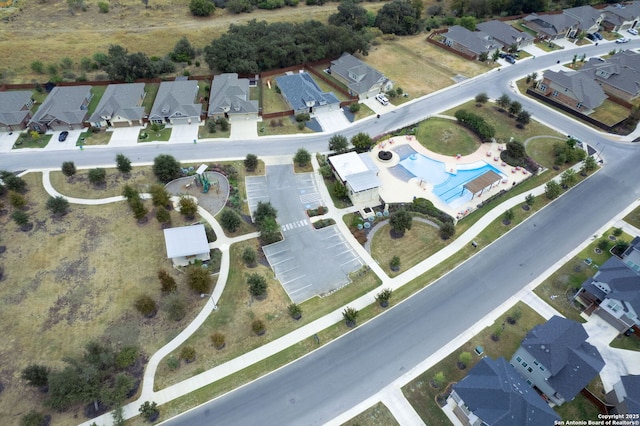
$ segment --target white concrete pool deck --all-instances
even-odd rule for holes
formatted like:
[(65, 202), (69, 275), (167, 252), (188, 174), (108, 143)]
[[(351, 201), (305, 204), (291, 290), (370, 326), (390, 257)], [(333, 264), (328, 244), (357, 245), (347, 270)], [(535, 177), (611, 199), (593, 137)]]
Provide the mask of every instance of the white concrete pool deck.
[[(378, 176), (382, 184), (379, 193), (382, 199), (388, 203), (411, 202), (414, 197), (429, 199), (438, 208), (455, 218), (459, 217), (461, 212), (469, 213), (475, 209), (479, 203), (504, 189), (508, 189), (530, 176), (508, 165), (503, 165), (499, 158), (501, 150), (505, 148), (505, 144), (491, 143), (483, 143), (478, 150), (471, 154), (463, 156), (448, 156), (432, 152), (424, 147), (412, 136), (396, 136), (376, 145), (369, 153), (381, 172)], [(383, 150), (389, 150), (406, 143), (415, 151), (432, 159), (445, 163), (445, 169), (455, 173), (459, 165), (474, 163), (483, 161), (501, 171), (506, 177), (503, 181), (489, 190), (485, 190), (483, 194), (462, 204), (453, 207), (443, 201), (433, 193), (433, 184), (414, 178), (407, 182), (400, 179), (391, 174), (388, 169), (399, 164), (399, 156), (393, 150), (393, 158), (387, 162), (383, 162), (378, 159), (378, 151)]]

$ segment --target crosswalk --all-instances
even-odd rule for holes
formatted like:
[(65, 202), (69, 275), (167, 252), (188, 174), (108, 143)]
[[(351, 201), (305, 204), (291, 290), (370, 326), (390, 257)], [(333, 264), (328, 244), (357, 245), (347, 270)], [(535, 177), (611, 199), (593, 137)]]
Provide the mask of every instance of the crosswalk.
[(290, 231), (294, 229), (303, 227), (309, 225), (309, 221), (305, 219), (293, 222), (283, 225), (281, 225), (281, 228), (282, 232)]

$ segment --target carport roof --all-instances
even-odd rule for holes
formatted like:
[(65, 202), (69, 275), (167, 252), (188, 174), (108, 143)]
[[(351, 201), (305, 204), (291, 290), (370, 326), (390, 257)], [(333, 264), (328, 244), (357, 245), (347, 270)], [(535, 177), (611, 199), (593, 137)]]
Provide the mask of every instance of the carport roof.
[(464, 184), (464, 188), (468, 189), (471, 193), (475, 194), (481, 191), (491, 185), (502, 180), (501, 176), (493, 171), (489, 170), (478, 177)]
[(206, 253), (210, 251), (204, 226), (201, 223), (196, 225), (165, 229), (164, 232), (166, 249), (168, 258), (172, 258), (195, 255)]

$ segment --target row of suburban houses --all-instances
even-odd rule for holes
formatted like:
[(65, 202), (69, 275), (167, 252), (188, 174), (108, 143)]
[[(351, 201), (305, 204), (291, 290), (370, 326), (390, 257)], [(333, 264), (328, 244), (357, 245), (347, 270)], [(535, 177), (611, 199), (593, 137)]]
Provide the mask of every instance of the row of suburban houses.
[[(222, 117), (257, 118), (261, 113), (258, 101), (250, 98), (250, 87), (256, 85), (256, 79), (241, 78), (234, 72), (214, 76), (211, 82), (208, 111), (203, 115), (203, 99), (198, 98), (199, 82), (182, 77), (160, 83), (151, 111), (146, 111), (142, 105), (146, 95), (144, 83), (125, 83), (108, 85), (94, 112), (89, 116), (89, 106), (92, 96), (91, 85), (63, 86), (54, 87), (35, 113), (30, 114), (34, 103), (31, 92), (27, 90), (7, 91), (0, 92), (0, 131), (19, 131), (27, 128), (39, 132), (70, 130), (91, 126), (100, 128), (138, 126), (150, 123), (175, 125), (200, 123), (201, 119)], [(294, 113), (306, 112), (311, 113), (340, 108), (340, 100), (331, 92), (323, 92), (309, 73), (302, 71), (275, 78), (278, 88)], [(343, 84), (350, 95), (363, 100), (389, 90), (393, 84), (381, 73), (352, 55), (345, 54), (332, 62), (326, 72)]]

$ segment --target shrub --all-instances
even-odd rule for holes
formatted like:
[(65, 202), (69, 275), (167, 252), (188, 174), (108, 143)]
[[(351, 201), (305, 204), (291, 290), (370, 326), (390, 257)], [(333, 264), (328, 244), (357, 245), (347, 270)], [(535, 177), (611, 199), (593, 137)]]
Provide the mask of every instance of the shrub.
[(247, 279), (247, 283), (249, 286), (249, 291), (252, 296), (259, 298), (264, 297), (267, 293), (267, 283), (265, 277), (257, 273), (251, 273)]
[(138, 191), (128, 184), (123, 187), (122, 196), (127, 200), (130, 202), (134, 199), (139, 198), (139, 195)]
[(254, 223), (259, 224), (269, 217), (276, 219), (277, 215), (277, 210), (272, 206), (270, 202), (265, 202), (259, 201), (257, 207), (253, 214)]
[(157, 309), (157, 305), (155, 301), (151, 297), (147, 295), (142, 295), (136, 299), (134, 305), (137, 310), (143, 315), (148, 318), (155, 316)]
[(171, 196), (168, 192), (164, 186), (158, 184), (154, 184), (150, 187), (149, 191), (151, 195), (153, 205), (157, 207), (160, 206), (166, 207), (171, 205)]
[(180, 354), (180, 358), (184, 360), (185, 362), (189, 363), (193, 362), (196, 358), (196, 353), (195, 349), (191, 346), (184, 346), (181, 351)]
[(180, 367), (180, 360), (174, 357), (175, 356), (170, 356), (167, 360), (167, 367), (171, 370), (175, 370)]
[(191, 0), (189, 4), (189, 8), (193, 16), (208, 17), (215, 9), (215, 5), (211, 1), (207, 0)]
[(41, 365), (35, 364), (31, 364), (21, 371), (21, 378), (27, 381), (28, 386), (38, 387), (42, 387), (47, 386), (48, 382), (48, 377), (50, 370), (48, 367)]
[(117, 367), (123, 369), (128, 367), (134, 364), (137, 359), (139, 355), (139, 348), (136, 346), (124, 346), (116, 355), (115, 359), (115, 363)]
[(472, 356), (470, 352), (466, 352), (466, 351), (460, 354), (458, 359), (460, 363), (464, 364), (465, 366), (470, 364), (472, 360)]
[(139, 411), (144, 419), (147, 421), (152, 421), (156, 418), (159, 413), (156, 402), (145, 401), (139, 408)]
[(533, 206), (535, 202), (535, 197), (532, 195), (534, 194), (528, 194), (525, 198), (526, 205), (531, 206)]
[(623, 229), (619, 227), (617, 227), (613, 229), (612, 234), (617, 237), (621, 236), (623, 233)]
[(441, 371), (437, 373), (436, 373), (433, 378), (432, 381), (435, 386), (438, 387), (442, 386), (445, 382), (446, 378), (443, 372)]
[(50, 422), (50, 416), (46, 416), (42, 413), (38, 412), (34, 410), (31, 410), (20, 419), (20, 426), (48, 426)]
[(197, 293), (209, 293), (211, 286), (211, 277), (207, 269), (202, 267), (198, 265), (192, 265), (187, 270), (187, 283), (190, 288)]
[(62, 172), (66, 177), (70, 177), (76, 174), (77, 171), (74, 162), (70, 161), (66, 161), (68, 162), (63, 162), (61, 169)]
[(213, 346), (214, 344), (214, 348), (219, 350), (225, 347), (226, 344), (225, 339), (225, 335), (219, 332), (215, 332), (211, 335), (211, 339)]
[(452, 224), (454, 223), (446, 222), (440, 226), (439, 234), (440, 236), (443, 240), (446, 240), (452, 237), (455, 233), (455, 226)]
[(140, 198), (133, 198), (129, 203), (130, 206), (133, 212), (134, 218), (139, 221), (141, 221), (145, 218), (148, 213), (148, 209), (145, 206), (143, 202)]
[(177, 286), (176, 282), (174, 278), (170, 273), (163, 269), (160, 269), (157, 275), (161, 285), (161, 292), (166, 293), (174, 292), (177, 290)]
[(412, 217), (410, 213), (405, 210), (401, 210), (391, 214), (389, 221), (393, 232), (396, 236), (401, 237), (403, 236), (406, 230), (410, 230), (412, 226)]
[(208, 120), (207, 125), (207, 126), (209, 133), (216, 133), (216, 124), (215, 120)]
[(154, 174), (158, 180), (162, 183), (167, 183), (181, 176), (181, 169), (180, 164), (172, 155), (162, 154), (154, 158), (154, 164), (152, 169)]
[(288, 310), (289, 314), (293, 319), (298, 320), (300, 319), (302, 315), (302, 311), (301, 307), (297, 304), (293, 303), (288, 306)]
[(179, 200), (178, 207), (180, 212), (185, 218), (189, 220), (193, 220), (197, 211), (197, 205), (196, 201), (192, 198), (188, 196), (181, 196)]
[(100, 14), (101, 13), (108, 13), (109, 11), (109, 3), (103, 1), (99, 1), (98, 4)]
[(16, 224), (23, 228), (25, 228), (29, 223), (29, 215), (23, 211), (21, 210), (17, 210), (12, 213), (12, 218)]
[(243, 252), (242, 257), (242, 259), (245, 264), (245, 265), (250, 266), (255, 265), (257, 260), (257, 255), (255, 250), (251, 247), (246, 247)]
[(101, 185), (105, 183), (106, 179), (106, 170), (102, 168), (95, 168), (88, 171), (88, 178), (90, 182), (94, 185)]
[(356, 321), (359, 313), (359, 311), (354, 308), (350, 307), (348, 307), (344, 309), (342, 313), (345, 323), (348, 327), (352, 327), (356, 325)]
[(20, 177), (10, 173), (4, 172), (1, 176), (4, 182), (4, 185), (8, 190), (13, 191), (20, 193), (25, 193), (27, 188), (26, 181)]
[(298, 164), (299, 167), (304, 167), (308, 165), (311, 160), (311, 155), (307, 150), (303, 148), (299, 148), (294, 156), (294, 163)]
[(257, 319), (253, 321), (251, 326), (253, 331), (256, 335), (261, 335), (265, 334), (266, 330), (266, 327), (263, 321), (259, 319)]
[(486, 93), (482, 92), (477, 95), (476, 94), (475, 101), (479, 104), (485, 104), (489, 99), (488, 95)]
[(156, 208), (156, 218), (159, 223), (164, 226), (165, 225), (170, 225), (171, 223), (171, 216), (169, 212), (165, 207), (161, 206)]
[(176, 322), (180, 321), (185, 317), (186, 313), (186, 304), (182, 297), (176, 292), (174, 292), (165, 298), (164, 307), (166, 311), (169, 319)]
[(221, 214), (220, 219), (220, 223), (224, 229), (232, 233), (235, 232), (242, 221), (241, 217), (233, 210), (229, 208), (224, 208)]
[(27, 201), (23, 194), (13, 191), (9, 191), (9, 199), (11, 206), (17, 209), (23, 209), (27, 205)]
[(392, 294), (392, 290), (388, 288), (381, 290), (375, 297), (381, 307), (387, 307), (389, 301)]
[(609, 250), (610, 246), (610, 243), (608, 239), (607, 238), (603, 238), (598, 241), (597, 247), (604, 252), (605, 251)]
[(298, 122), (306, 122), (310, 120), (310, 114), (306, 113), (300, 113), (295, 116), (295, 120)]
[(246, 159), (245, 157), (244, 164), (245, 168), (248, 172), (252, 172), (257, 168), (258, 164), (258, 157), (254, 154), (249, 153), (251, 154), (247, 154)]
[(361, 105), (358, 103), (353, 103), (349, 105), (349, 109), (351, 113), (355, 114), (359, 112), (361, 108)]
[(456, 119), (464, 126), (468, 128), (478, 135), (479, 138), (484, 141), (488, 141), (492, 139), (495, 135), (495, 129), (489, 124), (481, 117), (475, 114), (469, 112), (463, 109), (459, 109), (455, 114)]
[(400, 268), (401, 262), (399, 257), (394, 255), (389, 263), (390, 269), (393, 271), (398, 271)]
[(561, 191), (561, 187), (557, 182), (552, 180), (548, 182), (545, 186), (545, 196), (549, 199), (551, 200), (556, 198), (560, 195)]
[(216, 120), (222, 132), (230, 130), (229, 129), (229, 124), (228, 120), (223, 117), (220, 117)]
[(351, 142), (354, 147), (358, 153), (368, 152), (374, 144), (374, 142), (368, 134), (363, 132), (360, 132), (352, 137)]
[(127, 174), (131, 172), (132, 168), (130, 159), (121, 153), (116, 155), (116, 168), (122, 173)]
[(526, 151), (524, 146), (521, 142), (517, 141), (511, 141), (506, 144), (506, 149), (501, 154), (501, 159), (507, 163), (512, 166), (525, 166), (525, 160), (527, 157)]
[(68, 200), (62, 196), (57, 196), (55, 197), (51, 197), (47, 200), (46, 207), (51, 213), (57, 216), (63, 216), (68, 212), (69, 204)]

